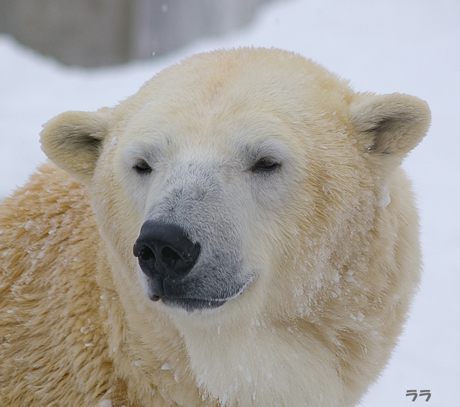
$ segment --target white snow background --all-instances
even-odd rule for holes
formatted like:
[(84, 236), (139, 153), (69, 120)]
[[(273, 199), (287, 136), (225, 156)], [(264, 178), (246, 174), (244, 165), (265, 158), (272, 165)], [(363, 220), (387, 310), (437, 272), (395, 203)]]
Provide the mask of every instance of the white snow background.
[[(355, 90), (382, 93), (398, 92), (411, 94), (426, 100), (432, 109), (432, 125), (427, 137), (411, 154), (404, 165), (414, 183), (421, 215), (424, 262), (424, 278), (399, 344), (385, 371), (361, 402), (364, 407), (393, 407), (406, 406), (451, 407), (460, 406), (460, 153), (460, 126), (455, 123), (460, 113), (460, 2), (456, 0), (390, 0), (382, 1), (360, 0), (286, 0), (269, 4), (262, 8), (252, 25), (226, 36), (203, 39), (172, 54), (111, 68), (89, 69), (63, 66), (18, 44), (6, 35), (0, 35), (0, 198), (9, 195), (15, 187), (24, 184), (37, 165), (45, 160), (38, 141), (42, 124), (59, 113), (69, 110), (94, 110), (103, 106), (112, 106), (137, 91), (142, 84), (161, 69), (191, 54), (216, 48), (248, 45), (285, 48), (313, 59), (350, 81)], [(414, 403), (405, 390), (431, 390), (431, 398), (427, 404), (421, 396)]]

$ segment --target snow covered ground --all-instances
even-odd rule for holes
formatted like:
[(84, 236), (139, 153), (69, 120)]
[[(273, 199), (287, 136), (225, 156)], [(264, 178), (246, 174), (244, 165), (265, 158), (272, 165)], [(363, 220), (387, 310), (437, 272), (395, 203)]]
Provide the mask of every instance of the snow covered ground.
[(170, 55), (116, 67), (90, 70), (62, 66), (21, 46), (5, 35), (0, 35), (0, 198), (10, 194), (15, 187), (24, 183), (37, 164), (46, 160), (39, 147), (38, 138), (42, 123), (59, 113), (68, 110), (93, 110), (103, 106), (111, 106), (137, 91), (141, 84), (161, 69), (193, 53), (217, 48), (249, 45), (285, 48), (311, 58), (351, 81), (356, 90), (383, 93), (398, 92), (412, 94), (428, 101), (432, 110), (433, 120), (429, 135), (403, 164), (413, 180), (421, 213), (425, 270), (423, 282), (401, 341), (384, 373), (362, 401), (362, 407), (395, 407), (412, 405), (412, 397), (406, 397), (406, 390), (431, 390), (431, 399), (425, 405), (425, 397), (419, 397), (413, 404), (441, 407), (460, 406), (460, 207), (460, 127), (456, 123), (460, 108), (460, 2), (456, 0), (392, 0), (380, 1), (358, 0), (286, 0), (270, 4), (263, 8), (251, 26), (225, 37), (203, 39)]

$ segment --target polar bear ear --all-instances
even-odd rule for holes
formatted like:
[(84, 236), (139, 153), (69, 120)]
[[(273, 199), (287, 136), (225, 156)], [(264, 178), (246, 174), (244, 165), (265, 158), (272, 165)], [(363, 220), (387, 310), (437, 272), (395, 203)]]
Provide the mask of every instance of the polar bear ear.
[(108, 127), (108, 115), (102, 111), (94, 112), (75, 112), (71, 111), (59, 115), (47, 122), (43, 127), (40, 137), (42, 149), (49, 158), (58, 166), (85, 184), (89, 183), (93, 175), (94, 171), (100, 152), (101, 145), (107, 133)]
[(404, 158), (422, 139), (426, 135), (430, 122), (430, 111), (426, 102), (413, 96), (401, 94), (376, 95), (369, 93), (357, 93), (350, 107), (351, 120), (358, 142), (371, 156), (377, 158), (387, 169), (392, 169), (401, 164)]

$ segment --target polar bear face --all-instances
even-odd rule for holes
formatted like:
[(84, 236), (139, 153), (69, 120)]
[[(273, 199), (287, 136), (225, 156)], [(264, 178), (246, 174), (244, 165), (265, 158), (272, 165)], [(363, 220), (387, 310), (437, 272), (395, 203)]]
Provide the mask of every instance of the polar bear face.
[[(129, 287), (132, 298), (142, 294), (152, 303), (170, 310), (201, 314), (221, 312), (248, 306), (261, 312), (270, 308), (274, 313), (295, 314), (306, 299), (315, 302), (315, 292), (335, 281), (338, 264), (330, 264), (334, 253), (339, 253), (344, 262), (366, 246), (366, 235), (370, 231), (376, 203), (385, 185), (385, 180), (423, 136), (428, 124), (427, 107), (419, 99), (401, 95), (354, 94), (345, 83), (319, 66), (296, 55), (276, 50), (243, 49), (198, 55), (162, 72), (145, 85), (138, 93), (115, 108), (92, 113), (66, 113), (52, 120), (42, 133), (43, 148), (52, 160), (88, 186), (97, 220), (110, 253), (108, 257), (122, 284)], [(292, 300), (302, 296), (297, 304)]]
[[(277, 224), (290, 199), (298, 178), (291, 146), (283, 137), (287, 132), (286, 124), (271, 112), (259, 111), (249, 115), (240, 107), (244, 102), (239, 94), (231, 100), (209, 88), (209, 96), (204, 100), (201, 114), (192, 103), (174, 107), (175, 119), (164, 123), (165, 119), (171, 115), (171, 102), (180, 99), (180, 91), (170, 96), (170, 100), (155, 100), (131, 120), (120, 139), (125, 140), (115, 157), (117, 174), (115, 178), (123, 179), (123, 189), (130, 196), (138, 218), (143, 224), (133, 252), (138, 258), (138, 274), (145, 293), (152, 300), (161, 299), (166, 306), (183, 308), (189, 311), (215, 309), (237, 297), (255, 280), (263, 280), (273, 261), (276, 243)], [(145, 126), (152, 131), (144, 131), (139, 138), (139, 126)]]
[[(282, 136), (287, 133), (286, 124), (270, 113), (258, 112), (257, 123), (243, 111), (225, 115), (228, 106), (214, 97), (215, 111), (193, 125), (193, 116), (198, 115), (186, 104), (181, 112), (175, 108), (176, 118), (164, 127), (160, 125), (168, 114), (168, 102), (152, 103), (127, 124), (114, 157), (114, 178), (121, 180), (121, 188), (129, 198), (138, 223), (142, 225), (134, 246), (134, 254), (138, 257), (137, 273), (145, 294), (151, 300), (160, 300), (165, 306), (190, 311), (207, 311), (218, 308), (239, 296), (255, 280), (261, 284), (274, 262), (273, 254), (277, 252), (277, 226), (295, 188), (295, 180), (301, 176), (296, 169), (292, 148)], [(139, 137), (139, 123), (150, 129)], [(241, 104), (239, 99), (233, 101), (234, 111)]]
[[(262, 224), (268, 225), (276, 212), (281, 212), (289, 197), (292, 184), (289, 168), (292, 161), (288, 147), (275, 137), (262, 137), (256, 142), (244, 135), (226, 134), (225, 149), (214, 146), (213, 135), (209, 135), (201, 142), (192, 139), (201, 137), (198, 132), (178, 142), (173, 135), (169, 140), (167, 135), (149, 135), (144, 142), (135, 141), (124, 148), (121, 167), (125, 177), (125, 187), (134, 198), (133, 202), (143, 223), (139, 236), (134, 246), (134, 253), (138, 258), (139, 277), (146, 294), (152, 300), (161, 299), (166, 306), (183, 308), (189, 311), (216, 308), (239, 296), (255, 277), (268, 267), (265, 260), (271, 257), (266, 246)], [(179, 127), (176, 131), (180, 134), (184, 131)]]

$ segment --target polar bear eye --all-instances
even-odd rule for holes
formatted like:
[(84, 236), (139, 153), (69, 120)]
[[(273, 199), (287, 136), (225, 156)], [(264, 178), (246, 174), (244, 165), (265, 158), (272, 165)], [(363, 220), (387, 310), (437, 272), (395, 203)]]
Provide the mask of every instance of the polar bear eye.
[(133, 167), (135, 171), (139, 174), (143, 174), (141, 175), (147, 174), (152, 172), (152, 168), (143, 160), (139, 162)]
[(264, 157), (255, 162), (255, 164), (251, 167), (251, 171), (254, 173), (273, 172), (280, 169), (281, 165), (281, 163), (271, 157)]

